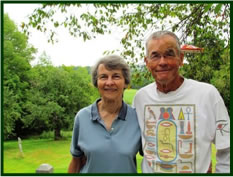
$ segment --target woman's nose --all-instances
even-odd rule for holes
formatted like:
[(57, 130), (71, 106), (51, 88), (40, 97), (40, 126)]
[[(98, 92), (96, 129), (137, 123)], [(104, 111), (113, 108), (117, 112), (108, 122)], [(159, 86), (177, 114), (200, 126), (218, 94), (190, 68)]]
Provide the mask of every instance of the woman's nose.
[(112, 78), (110, 77), (109, 76), (106, 82), (107, 85), (112, 85), (114, 83)]

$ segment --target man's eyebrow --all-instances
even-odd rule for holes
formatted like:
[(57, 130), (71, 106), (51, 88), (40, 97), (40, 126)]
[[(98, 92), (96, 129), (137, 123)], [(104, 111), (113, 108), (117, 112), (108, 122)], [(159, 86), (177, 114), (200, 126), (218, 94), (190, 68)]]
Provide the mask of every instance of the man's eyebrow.
[(168, 49), (164, 52), (167, 53), (172, 54), (176, 54), (176, 53), (175, 49)]
[(159, 54), (159, 52), (155, 51), (154, 51), (150, 54)]
[(166, 49), (166, 52), (174, 52), (176, 50), (173, 48), (170, 48)]

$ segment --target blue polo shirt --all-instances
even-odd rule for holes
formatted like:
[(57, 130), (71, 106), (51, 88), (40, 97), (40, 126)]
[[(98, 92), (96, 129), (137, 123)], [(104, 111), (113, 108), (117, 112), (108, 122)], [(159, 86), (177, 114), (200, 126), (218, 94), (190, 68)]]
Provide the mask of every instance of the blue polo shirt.
[(141, 147), (140, 128), (139, 126), (135, 109), (131, 107), (123, 102), (123, 103), (118, 116), (112, 124), (111, 130), (109, 132), (106, 128), (103, 121), (100, 117), (97, 106), (99, 99), (93, 104), (80, 110), (75, 117), (72, 140), (71, 145), (71, 154), (75, 157), (80, 157), (85, 154), (87, 159), (86, 163), (82, 169), (81, 169), (80, 173), (136, 173), (136, 155)]

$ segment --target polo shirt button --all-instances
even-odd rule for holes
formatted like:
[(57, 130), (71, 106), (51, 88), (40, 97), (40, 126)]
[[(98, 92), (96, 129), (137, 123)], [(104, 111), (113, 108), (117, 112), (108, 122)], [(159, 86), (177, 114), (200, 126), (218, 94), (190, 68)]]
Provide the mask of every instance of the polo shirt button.
[(107, 138), (105, 139), (110, 139), (110, 136), (108, 135), (104, 136)]

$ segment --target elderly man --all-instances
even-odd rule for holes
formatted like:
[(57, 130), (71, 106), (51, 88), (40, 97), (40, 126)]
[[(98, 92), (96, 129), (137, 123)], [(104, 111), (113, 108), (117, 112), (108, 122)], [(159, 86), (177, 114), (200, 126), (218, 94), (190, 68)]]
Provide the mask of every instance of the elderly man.
[(138, 91), (133, 101), (133, 105), (136, 109), (142, 134), (142, 138), (144, 157), (142, 164), (142, 171), (145, 173), (207, 173), (211, 162), (211, 144), (214, 143), (217, 150), (216, 157), (217, 161), (216, 168), (216, 172), (221, 173), (230, 173), (230, 130), (229, 132), (230, 123), (228, 114), (222, 98), (216, 88), (212, 85), (185, 78), (179, 74), (179, 69), (183, 64), (184, 55), (180, 49), (180, 43), (178, 38), (174, 33), (167, 31), (160, 31), (152, 34), (146, 42), (146, 52), (145, 62), (148, 69), (156, 81), (148, 85)]

